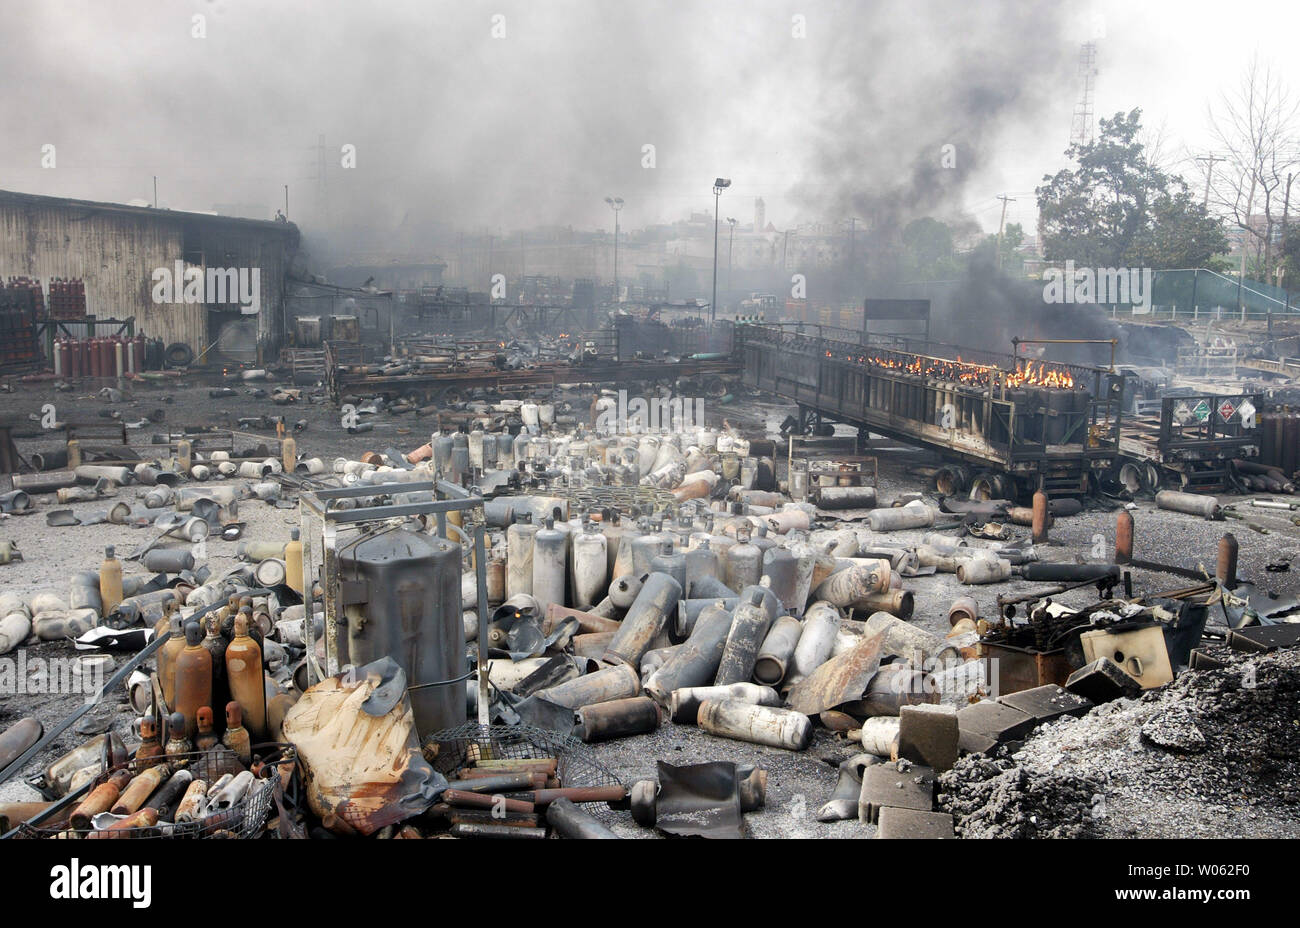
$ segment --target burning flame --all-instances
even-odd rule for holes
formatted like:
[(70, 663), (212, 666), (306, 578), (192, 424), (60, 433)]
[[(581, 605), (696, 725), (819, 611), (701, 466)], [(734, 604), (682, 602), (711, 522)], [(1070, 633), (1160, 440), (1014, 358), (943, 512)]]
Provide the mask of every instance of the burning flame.
[[(1067, 370), (1039, 361), (1019, 360), (1014, 371), (1006, 371), (998, 367), (963, 361), (960, 356), (954, 361), (927, 358), (911, 355), (888, 356), (879, 354), (861, 355), (845, 354), (844, 360), (907, 373), (928, 378), (952, 381), (975, 386), (1030, 386), (1072, 390), (1076, 381)], [(836, 356), (829, 350), (825, 352), (827, 358)]]

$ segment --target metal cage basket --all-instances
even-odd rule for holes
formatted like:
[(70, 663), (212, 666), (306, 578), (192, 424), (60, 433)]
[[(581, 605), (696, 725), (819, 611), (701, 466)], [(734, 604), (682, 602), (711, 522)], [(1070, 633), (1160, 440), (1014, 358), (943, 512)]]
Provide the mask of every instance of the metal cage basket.
[[(473, 722), (455, 728), (434, 733), (424, 739), (425, 754), (429, 755), (431, 746), (437, 745), (437, 754), (433, 761), (434, 769), (451, 779), (457, 769), (473, 761), (476, 756), (497, 759), (532, 759), (555, 758), (557, 762), (557, 777), (562, 787), (586, 787), (621, 786), (621, 781), (599, 762), (584, 743), (563, 733), (530, 726), (481, 725)], [(616, 818), (606, 802), (585, 802), (577, 804), (590, 814), (608, 823)]]
[[(271, 750), (255, 756), (263, 765), (262, 775), (240, 801), (230, 807), (192, 822), (178, 823), (160, 823), (156, 826), (120, 829), (113, 832), (113, 839), (195, 839), (217, 837), (244, 839), (256, 837), (266, 823), (273, 800), (280, 764), (296, 764), (296, 753), (291, 745), (273, 745)], [(168, 761), (177, 765), (182, 764), (198, 779), (213, 783), (226, 773), (236, 774), (246, 769), (230, 752), (191, 751), (175, 755)], [(67, 826), (35, 826), (25, 823), (19, 826), (16, 838), (85, 838), (96, 833), (97, 829), (77, 829)], [(132, 759), (100, 774), (91, 784), (91, 790), (107, 781), (112, 774), (125, 769), (135, 776), (149, 765)]]

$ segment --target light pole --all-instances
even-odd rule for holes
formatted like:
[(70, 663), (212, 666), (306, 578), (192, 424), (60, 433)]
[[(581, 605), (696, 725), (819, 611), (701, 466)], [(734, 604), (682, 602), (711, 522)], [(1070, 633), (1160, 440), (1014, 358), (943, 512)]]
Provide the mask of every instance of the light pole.
[(737, 222), (736, 218), (728, 217), (727, 221), (730, 227), (729, 236), (728, 269), (728, 275), (727, 282), (729, 291), (732, 290), (732, 260), (734, 241), (734, 232)]
[(606, 197), (605, 201), (614, 212), (615, 220), (614, 247), (614, 296), (615, 302), (620, 302), (620, 294), (618, 282), (618, 248), (619, 226), (619, 211), (624, 207), (624, 200), (620, 197)]
[(712, 280), (712, 297), (710, 307), (710, 324), (712, 325), (716, 317), (716, 288), (718, 244), (719, 203), (721, 191), (731, 185), (730, 179), (718, 177), (715, 181), (713, 188), (715, 196), (715, 225), (713, 271)]

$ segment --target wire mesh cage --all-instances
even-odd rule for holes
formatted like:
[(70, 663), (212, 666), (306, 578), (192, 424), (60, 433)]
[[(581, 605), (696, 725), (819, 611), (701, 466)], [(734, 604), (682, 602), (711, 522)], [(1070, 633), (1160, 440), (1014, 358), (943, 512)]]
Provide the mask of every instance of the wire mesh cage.
[[(530, 726), (481, 725), (468, 723), (459, 727), (435, 733), (424, 738), (425, 756), (430, 756), (435, 745), (434, 769), (451, 779), (457, 770), (487, 759), (541, 760), (554, 758), (558, 764), (556, 776), (561, 787), (587, 787), (622, 786), (621, 781), (597, 760), (586, 744), (563, 733)], [(577, 804), (588, 813), (606, 822), (614, 821), (615, 816), (606, 802), (585, 802)]]
[[(217, 837), (243, 839), (257, 837), (268, 818), (281, 765), (296, 763), (296, 755), (291, 745), (275, 745), (256, 756), (260, 764), (252, 785), (238, 800), (227, 807), (209, 810), (198, 820), (183, 822), (161, 822), (152, 826), (115, 829), (111, 832), (94, 828), (79, 829), (71, 826), (20, 825), (16, 836), (22, 838), (85, 838), (93, 836), (118, 839), (189, 839)], [(191, 782), (202, 780), (211, 786), (227, 775), (236, 776), (248, 769), (229, 750), (184, 752), (163, 759), (174, 771), (184, 769), (192, 774)], [(118, 772), (125, 769), (133, 778), (151, 766), (150, 760), (132, 759), (97, 776), (86, 795)]]

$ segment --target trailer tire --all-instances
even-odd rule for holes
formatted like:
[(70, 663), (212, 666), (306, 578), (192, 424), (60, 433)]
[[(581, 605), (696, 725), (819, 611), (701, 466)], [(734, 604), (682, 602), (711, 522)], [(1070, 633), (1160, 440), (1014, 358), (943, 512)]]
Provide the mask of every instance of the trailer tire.
[(969, 499), (973, 501), (982, 501), (994, 499), (1007, 499), (1008, 484), (1004, 475), (986, 471), (979, 474), (971, 481)]
[(1132, 496), (1137, 496), (1143, 491), (1146, 480), (1145, 468), (1138, 463), (1126, 461), (1121, 465), (1117, 474), (1118, 483)]
[(1152, 463), (1147, 463), (1145, 469), (1145, 486), (1144, 490), (1153, 496), (1161, 489), (1162, 483), (1162, 476), (1158, 467)]
[(969, 485), (969, 475), (965, 467), (958, 465), (944, 465), (936, 472), (934, 480), (937, 492), (945, 496), (956, 496), (967, 490)]

